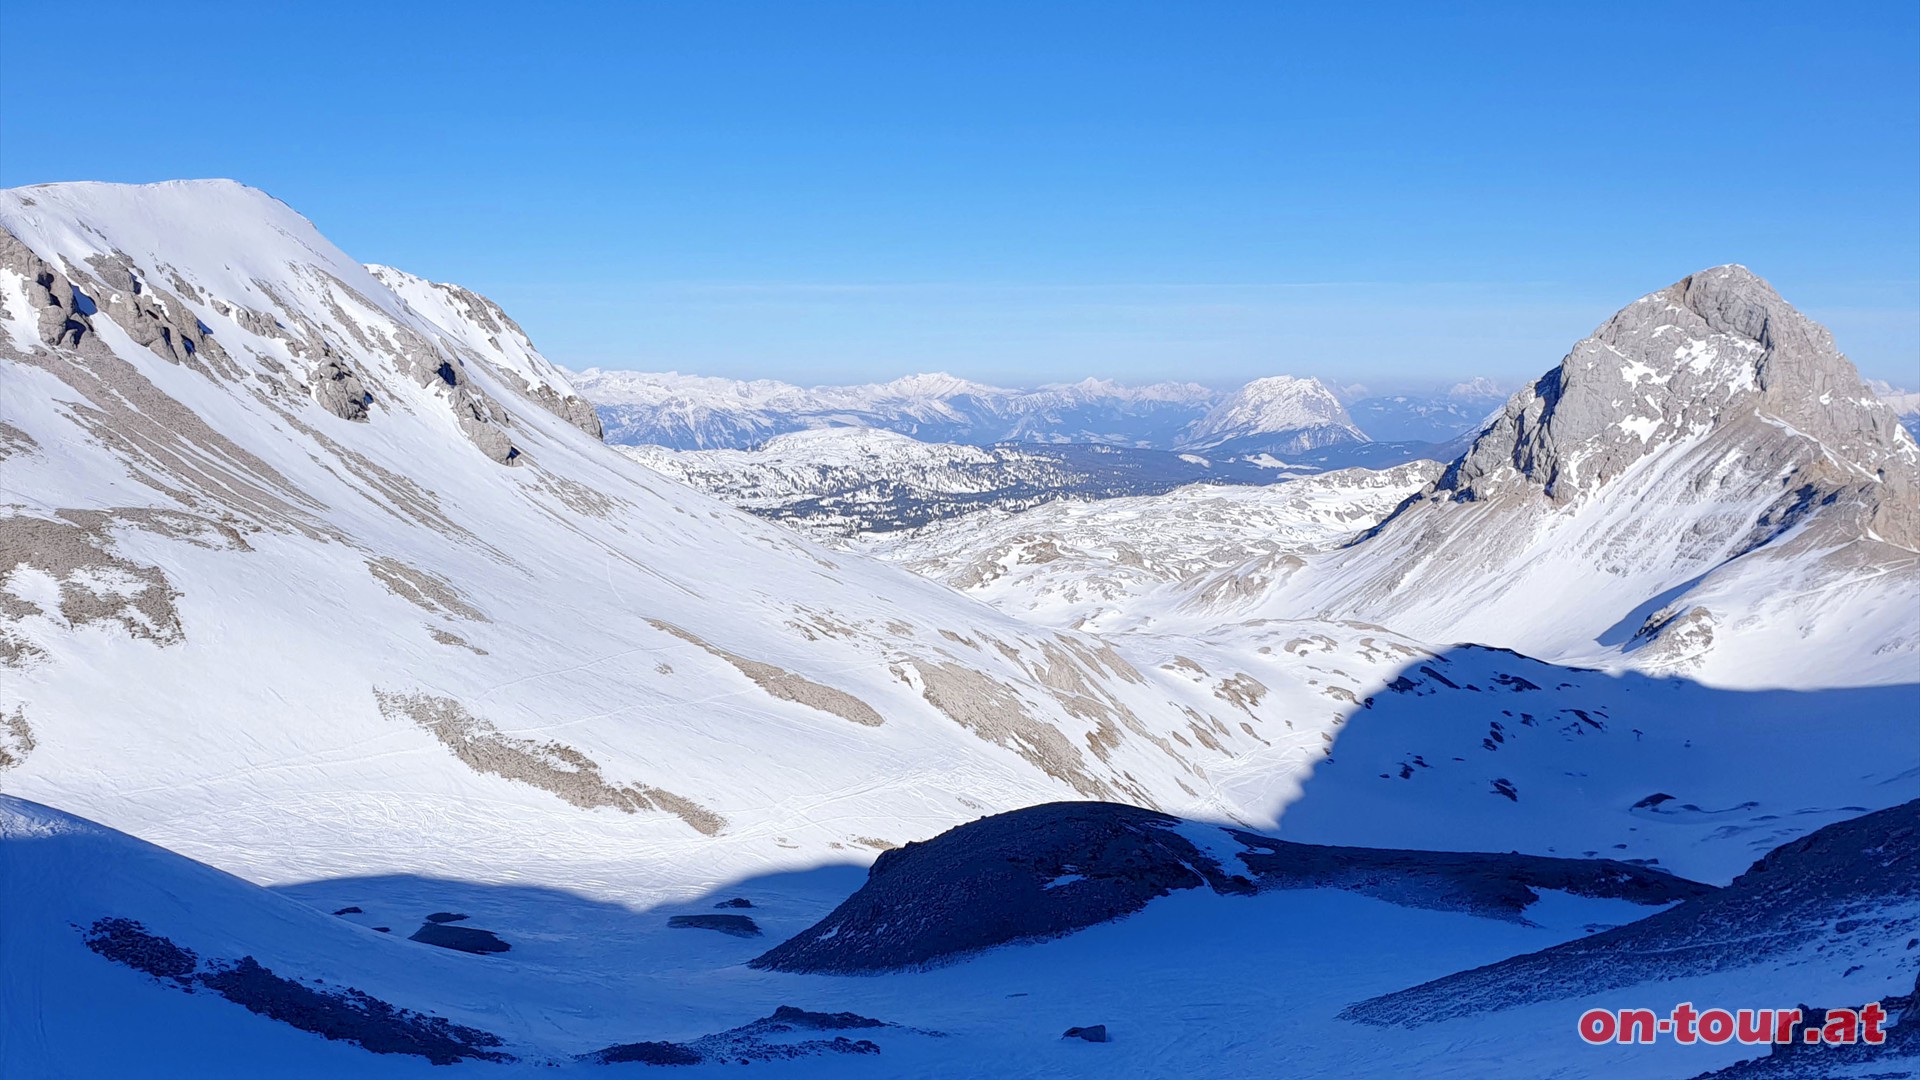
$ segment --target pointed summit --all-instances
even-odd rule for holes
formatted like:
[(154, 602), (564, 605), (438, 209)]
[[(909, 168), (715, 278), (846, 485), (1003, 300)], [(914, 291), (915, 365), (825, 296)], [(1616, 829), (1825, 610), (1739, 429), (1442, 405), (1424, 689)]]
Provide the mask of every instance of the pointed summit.
[(1912, 462), (1912, 442), (1902, 436), (1894, 413), (1875, 398), (1825, 329), (1793, 308), (1763, 279), (1740, 265), (1702, 270), (1628, 305), (1573, 348), (1557, 368), (1518, 392), (1438, 485), (1458, 498), (1483, 499), (1517, 488), (1535, 488), (1559, 503), (1593, 494), (1650, 453), (1737, 425), (1757, 423), (1807, 437), (1866, 474), (1882, 471), (1887, 458)]
[[(1358, 541), (1267, 594), (1262, 612), (1338, 611), (1432, 640), (1471, 640), (1583, 664), (1612, 652), (1630, 652), (1645, 666), (1713, 672), (1716, 678), (1765, 685), (1775, 672), (1819, 662), (1857, 677), (1908, 678), (1917, 644), (1907, 629), (1920, 577), (1920, 449), (1821, 328), (1745, 267), (1721, 266), (1699, 272), (1632, 302), (1573, 347), (1559, 365), (1514, 395), (1445, 474)], [(1851, 651), (1852, 641), (1900, 641), (1868, 658)]]

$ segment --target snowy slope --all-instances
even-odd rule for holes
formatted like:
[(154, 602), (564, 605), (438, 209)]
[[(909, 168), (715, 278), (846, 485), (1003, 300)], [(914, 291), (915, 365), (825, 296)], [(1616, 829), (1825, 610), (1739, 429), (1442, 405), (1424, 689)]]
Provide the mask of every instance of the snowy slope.
[(1186, 487), (1163, 495), (1092, 502), (1062, 502), (1023, 512), (977, 515), (902, 534), (865, 537), (858, 547), (1036, 622), (1069, 627), (1107, 629), (1149, 627), (1166, 604), (1181, 605), (1194, 585), (1230, 569), (1247, 576), (1249, 563), (1292, 565), (1304, 554), (1341, 544), (1383, 520), (1399, 503), (1431, 482), (1443, 468), (1436, 462), (1417, 462), (1381, 471), (1350, 469), (1297, 479), (1269, 488)]
[(477, 357), (502, 373), (519, 376), (521, 393), (595, 437), (603, 435), (599, 419), (591, 403), (581, 396), (558, 367), (538, 353), (524, 331), (493, 302), (457, 285), (431, 282), (391, 267), (370, 264), (367, 269), (415, 312), (429, 319), (449, 345), (467, 350), (464, 355)]
[[(1529, 390), (1437, 479), (1417, 467), (988, 517), (928, 532), (927, 565), (993, 605), (879, 560), (819, 546), (664, 477), (601, 443), (567, 380), (484, 298), (349, 259), (288, 207), (231, 182), (59, 185), (0, 192), (0, 556), (0, 788), (160, 843), (177, 856), (44, 808), (0, 798), (2, 1059), (41, 1072), (207, 1074), (206, 1045), (232, 1046), (235, 1075), (427, 1069), (266, 1022), (219, 991), (251, 955), (308, 994), (342, 986), (494, 1036), (517, 1063), (464, 1063), (461, 1071), (596, 1070), (573, 1055), (655, 1038), (751, 1048), (781, 1004), (882, 1017), (879, 1055), (827, 1052), (767, 1065), (797, 1075), (1434, 1074), (1436, 1060), (1475, 1076), (1521, 1060), (1530, 1074), (1643, 1075), (1633, 1058), (1515, 1036), (1511, 1018), (1465, 1018), (1408, 1038), (1353, 1035), (1344, 1007), (1633, 917), (1550, 896), (1523, 923), (1405, 907), (1339, 890), (1165, 898), (1131, 919), (947, 969), (863, 981), (757, 972), (742, 965), (845, 900), (873, 853), (995, 811), (1061, 799), (1109, 799), (1318, 843), (1621, 858), (1721, 884), (1771, 845), (1920, 794), (1913, 744), (1913, 448), (1812, 325), (1740, 274), (1702, 275), (1635, 305)], [(403, 939), (434, 911), (466, 913), (513, 949), (469, 957)], [(97, 954), (172, 956), (111, 918), (196, 950), (195, 993)], [(750, 892), (766, 941), (666, 925)], [(1440, 642), (1503, 635), (1556, 659), (1613, 649), (1605, 672)], [(1058, 1042), (1067, 1024), (1113, 1022), (1114, 1047)], [(132, 1039), (104, 1039), (83, 1003), (113, 1010)], [(1542, 1033), (1566, 1024), (1554, 1002), (1526, 1014)], [(939, 401), (953, 387), (919, 379), (901, 395)]]
[[(1813, 837), (1807, 853), (1776, 853), (1760, 890), (1737, 887), (1672, 907), (1487, 881), (1527, 901), (1520, 915), (1421, 897), (1418, 862), (1351, 880), (1278, 882), (1259, 870), (1261, 847), (1203, 822), (1179, 822), (1167, 829), (1225, 867), (1244, 861), (1263, 887), (1238, 896), (1177, 884), (1134, 914), (1049, 940), (990, 949), (932, 969), (863, 977), (788, 974), (746, 966), (769, 945), (816, 929), (863, 881), (857, 869), (765, 877), (743, 886), (766, 936), (749, 940), (666, 925), (671, 915), (711, 909), (722, 892), (658, 909), (590, 902), (560, 891), (416, 880), (405, 901), (334, 916), (327, 912), (366, 885), (346, 880), (271, 892), (103, 827), (23, 800), (0, 796), (0, 867), (12, 888), (0, 892), (0, 1062), (12, 1076), (625, 1076), (634, 1066), (602, 1066), (582, 1056), (613, 1044), (667, 1040), (692, 1045), (785, 1007), (874, 1018), (888, 1026), (778, 1032), (728, 1048), (755, 1054), (752, 1074), (813, 1077), (1440, 1076), (1688, 1077), (1756, 1053), (1741, 1046), (1585, 1046), (1573, 1035), (1573, 1018), (1590, 1005), (1853, 1003), (1898, 992), (1914, 975), (1903, 935), (1821, 933), (1835, 918), (1869, 913), (1890, 929), (1914, 924), (1912, 862), (1857, 882), (1834, 875), (1848, 854), (1901, 852), (1873, 817)], [(371, 1053), (355, 1040), (379, 1031), (357, 1012), (328, 1039), (312, 1030), (326, 1004), (356, 991), (416, 1018), (435, 1018), (497, 1060), (438, 1067), (416, 1052)], [(1689, 927), (1774, 930), (1720, 963), (1701, 964), (1699, 949), (1653, 959), (1603, 949), (1610, 940), (1662, 942)], [(508, 952), (473, 956), (405, 939), (425, 915), (449, 905), (513, 943)], [(223, 979), (244, 957), (308, 996), (305, 1013), (273, 1012), (259, 985)], [(911, 926), (922, 904), (949, 905), (968, 880), (936, 877), (896, 908)], [(1138, 870), (1108, 868), (1108, 882), (1162, 894), (1169, 883)], [(1545, 967), (1519, 1001), (1496, 997), (1509, 970)], [(1465, 983), (1437, 1009), (1396, 1010), (1397, 1003)], [(1068, 837), (1054, 856), (1085, 866), (1126, 849), (1076, 851)], [(1789, 926), (1770, 929), (1763, 900), (1785, 889)], [(1106, 1024), (1110, 1043), (1060, 1039), (1067, 1026)], [(688, 1076), (741, 1074), (730, 1059), (680, 1068)], [(846, 1053), (819, 1046), (837, 1034), (868, 1041), (873, 1052)], [(1072, 880), (1045, 893), (1071, 905)]]
[[(1029, 626), (893, 567), (823, 550), (629, 462), (565, 417), (566, 389), (498, 318), (450, 332), (441, 323), (479, 318), (473, 298), (355, 263), (282, 203), (233, 183), (188, 182), (139, 187), (86, 184), (17, 189), (0, 196), (8, 493), (4, 644), (5, 785), (267, 882), (384, 869), (491, 880), (530, 873), (611, 891), (668, 891), (746, 868), (807, 864), (990, 809), (1061, 797), (1113, 797), (1174, 807), (1202, 805), (1206, 770), (1277, 743), (1318, 741), (1286, 727), (1279, 694), (1249, 707), (1234, 689), (1238, 657), (1207, 657), (1209, 681), (1170, 676), (1156, 665), (1181, 647), (1146, 641), (1132, 660), (1104, 642)], [(1231, 812), (1269, 820), (1281, 800), (1266, 789)], [(1196, 721), (1221, 732), (1203, 745), (1168, 738)]]

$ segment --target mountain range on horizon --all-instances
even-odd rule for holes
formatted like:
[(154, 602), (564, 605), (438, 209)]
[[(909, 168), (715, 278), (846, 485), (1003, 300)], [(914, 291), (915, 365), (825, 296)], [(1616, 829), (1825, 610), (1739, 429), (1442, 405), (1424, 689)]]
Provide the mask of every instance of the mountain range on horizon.
[[(1910, 844), (1920, 785), (1920, 444), (1829, 335), (1745, 266), (1707, 267), (1628, 302), (1523, 387), (1346, 399), (1317, 380), (1276, 375), (1230, 391), (1095, 381), (1014, 391), (936, 375), (841, 388), (564, 368), (478, 293), (351, 258), (290, 206), (232, 181), (37, 185), (0, 194), (0, 1042), (0, 1063), (25, 1075), (219, 1075), (596, 1074), (634, 1062), (797, 1075), (1355, 1075), (1462, 1071), (1692, 1077), (1762, 1055), (1755, 1047), (1588, 1048), (1569, 1034), (1583, 1007), (1632, 1001), (1912, 1002), (1920, 880)], [(821, 495), (880, 491), (859, 507)]]
[[(622, 445), (652, 445), (674, 450), (754, 449), (777, 435), (826, 427), (864, 427), (901, 433), (926, 442), (984, 446), (1000, 442), (1081, 443), (1164, 450), (1211, 449), (1238, 439), (1261, 444), (1258, 452), (1287, 453), (1351, 441), (1444, 445), (1473, 432), (1506, 402), (1513, 388), (1481, 375), (1440, 387), (1379, 392), (1363, 385), (1332, 387), (1316, 377), (1271, 375), (1226, 391), (1184, 381), (1130, 384), (1095, 377), (1025, 388), (989, 385), (938, 372), (909, 375), (878, 384), (803, 386), (783, 381), (594, 367), (568, 373), (570, 381), (598, 405), (611, 442)], [(1872, 392), (1896, 410), (1910, 431), (1920, 424), (1920, 392), (1871, 381)], [(1306, 435), (1290, 449), (1287, 436)]]
[[(1434, 444), (1459, 437), (1508, 396), (1489, 380), (1475, 379), (1431, 395), (1398, 394), (1345, 399), (1316, 377), (1266, 376), (1225, 392), (1179, 381), (1131, 385), (1095, 378), (1023, 389), (987, 385), (942, 374), (913, 375), (874, 385), (803, 387), (783, 382), (592, 368), (571, 374), (571, 381), (600, 408), (610, 442), (681, 450), (750, 449), (777, 435), (823, 427), (852, 426), (894, 431), (926, 442), (983, 445), (999, 443), (1083, 443), (1145, 449), (1281, 456), (1373, 440)], [(1360, 428), (1354, 410), (1367, 417), (1370, 430)]]

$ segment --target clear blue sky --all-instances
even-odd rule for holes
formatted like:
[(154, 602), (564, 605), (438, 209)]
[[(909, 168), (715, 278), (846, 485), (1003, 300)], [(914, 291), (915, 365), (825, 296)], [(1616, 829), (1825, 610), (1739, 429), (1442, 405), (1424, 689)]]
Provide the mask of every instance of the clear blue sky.
[(1384, 384), (1536, 374), (1623, 303), (1705, 265), (1744, 261), (1825, 322), (1869, 376), (1920, 384), (1920, 3), (1466, 4), (1104, 3), (686, 3), (86, 4), (58, 14), (43, 4), (0, 0), (0, 183), (231, 176), (281, 196), (349, 252), (494, 295), (558, 362), (830, 381), (936, 369), (1015, 382), (1098, 375), (1225, 382), (1281, 371)]

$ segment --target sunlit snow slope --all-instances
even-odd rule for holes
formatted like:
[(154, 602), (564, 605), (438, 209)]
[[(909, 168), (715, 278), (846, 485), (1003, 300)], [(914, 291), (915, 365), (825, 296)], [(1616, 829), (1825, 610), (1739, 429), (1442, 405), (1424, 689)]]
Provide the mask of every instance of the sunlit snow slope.
[[(1096, 797), (1272, 818), (1285, 787), (1221, 808), (1206, 779), (1210, 767), (1320, 735), (1284, 725), (1281, 698), (1246, 695), (1233, 661), (1206, 657), (1207, 679), (1169, 675), (1170, 645), (1137, 642), (1122, 653), (1101, 641), (1029, 626), (896, 568), (827, 551), (641, 468), (600, 443), (590, 410), (497, 307), (468, 292), (352, 261), (285, 204), (229, 181), (56, 185), (0, 193), (0, 303), (4, 303), (5, 493), (0, 785), (267, 880), (390, 867), (488, 877), (543, 871), (583, 886), (657, 887), (880, 846), (988, 811), (1059, 797)], [(1199, 724), (1205, 741), (1169, 736)]]

